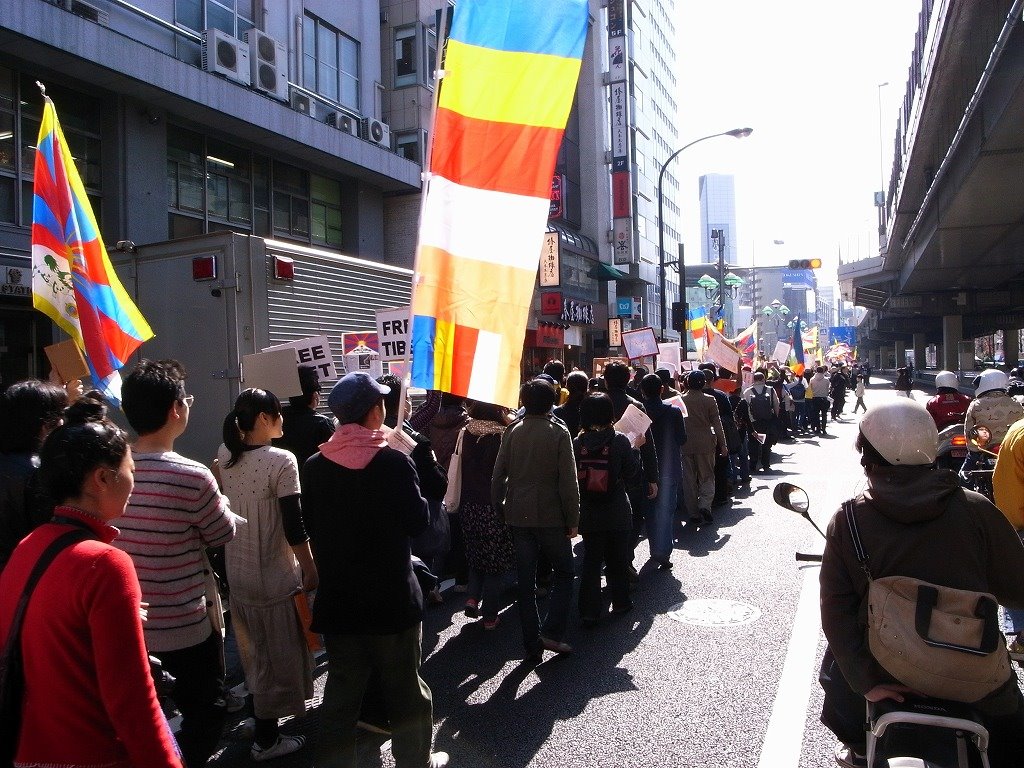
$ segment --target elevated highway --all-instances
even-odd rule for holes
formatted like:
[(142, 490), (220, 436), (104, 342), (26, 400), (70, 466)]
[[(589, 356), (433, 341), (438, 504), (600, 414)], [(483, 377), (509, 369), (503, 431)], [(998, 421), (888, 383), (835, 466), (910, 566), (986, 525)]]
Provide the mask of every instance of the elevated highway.
[(1003, 330), (1006, 360), (1015, 361), (1020, 354), (1017, 331), (1024, 327), (1024, 41), (1023, 0), (924, 0), (904, 99), (896, 127), (894, 164), (881, 218), (879, 256), (839, 266), (842, 297), (870, 310), (859, 328), (859, 350), (880, 368), (903, 362), (903, 349), (914, 348), (916, 368), (925, 368), (925, 346), (938, 345), (938, 365), (954, 370), (973, 364), (973, 346), (961, 342)]

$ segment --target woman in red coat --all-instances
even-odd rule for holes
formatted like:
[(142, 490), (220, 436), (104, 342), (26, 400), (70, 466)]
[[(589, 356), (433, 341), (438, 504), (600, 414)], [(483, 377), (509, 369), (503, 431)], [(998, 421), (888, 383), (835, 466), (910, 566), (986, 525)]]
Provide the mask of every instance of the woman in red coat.
[(48, 545), (67, 531), (79, 529), (88, 537), (63, 549), (44, 572), (30, 598), (21, 629), (25, 684), (15, 765), (69, 768), (78, 766), (182, 768), (176, 746), (159, 705), (150, 672), (141, 623), (141, 589), (130, 557), (109, 544), (119, 533), (108, 522), (122, 515), (133, 488), (134, 466), (124, 432), (105, 418), (105, 407), (97, 393), (89, 393), (68, 409), (65, 424), (50, 434), (41, 450), (40, 479), (49, 496), (57, 502), (51, 521), (37, 528), (18, 545), (0, 577), (0, 639), (5, 642), (29, 573)]

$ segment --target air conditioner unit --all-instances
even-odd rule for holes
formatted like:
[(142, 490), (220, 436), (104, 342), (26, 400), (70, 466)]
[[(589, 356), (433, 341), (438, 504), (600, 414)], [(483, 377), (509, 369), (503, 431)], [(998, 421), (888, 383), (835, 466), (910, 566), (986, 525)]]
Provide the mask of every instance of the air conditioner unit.
[(292, 109), (315, 119), (317, 115), (317, 102), (306, 94), (294, 89), (290, 89), (289, 98), (290, 105)]
[(74, 14), (103, 26), (109, 26), (109, 15), (108, 11), (101, 9), (90, 3), (79, 0), (69, 0), (64, 7)]
[(341, 112), (329, 112), (326, 117), (325, 122), (330, 125), (344, 132), (354, 136), (359, 136), (359, 125), (357, 120), (349, 115)]
[(378, 120), (371, 118), (363, 118), (361, 121), (361, 135), (363, 139), (377, 144), (389, 149), (391, 148), (391, 136), (390, 127), (386, 124)]
[(287, 53), (285, 45), (256, 29), (249, 29), (244, 35), (248, 48), (252, 87), (282, 101), (289, 101), (287, 74)]
[(202, 32), (201, 64), (204, 71), (223, 75), (227, 78), (246, 85), (250, 84), (249, 46), (220, 30), (212, 28)]

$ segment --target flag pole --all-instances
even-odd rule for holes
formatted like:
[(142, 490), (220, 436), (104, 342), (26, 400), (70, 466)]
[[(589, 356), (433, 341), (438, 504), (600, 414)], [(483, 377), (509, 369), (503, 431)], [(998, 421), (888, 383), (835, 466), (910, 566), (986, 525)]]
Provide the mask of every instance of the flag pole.
[(408, 339), (405, 357), (402, 363), (403, 376), (402, 381), (403, 396), (399, 397), (399, 407), (396, 424), (396, 429), (401, 430), (405, 418), (406, 400), (404, 393), (408, 390), (411, 379), (412, 335), (413, 312), (412, 307), (412, 299), (420, 278), (419, 263), (419, 232), (422, 225), (431, 175), (431, 167), (433, 148), (434, 130), (441, 86), (441, 81), (446, 74), (443, 68), (447, 40), (446, 33), (449, 4), (444, 2), (441, 9), (438, 33), (438, 56), (433, 74), (434, 90), (429, 120), (428, 133), (421, 175), (421, 200), (418, 218), (416, 250), (414, 256), (414, 266), (411, 286), (409, 312), (406, 326)]

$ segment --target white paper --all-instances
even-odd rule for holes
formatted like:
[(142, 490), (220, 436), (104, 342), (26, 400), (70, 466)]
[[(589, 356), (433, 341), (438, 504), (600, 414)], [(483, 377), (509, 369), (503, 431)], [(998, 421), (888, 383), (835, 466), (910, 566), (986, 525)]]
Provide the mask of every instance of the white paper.
[(737, 348), (725, 339), (722, 335), (716, 332), (711, 334), (710, 342), (705, 354), (705, 360), (709, 359), (721, 367), (726, 369), (733, 373), (738, 373), (740, 369), (741, 355)]
[(791, 346), (789, 343), (778, 341), (772, 355), (772, 359), (779, 363), (779, 365), (785, 366), (789, 357)]
[(665, 367), (671, 369), (674, 376), (679, 370), (679, 365), (682, 357), (679, 343), (670, 342), (668, 343), (658, 343), (659, 353), (659, 367)]
[(636, 448), (643, 444), (646, 432), (652, 422), (646, 414), (630, 402), (619, 421), (614, 424), (614, 428), (628, 437), (632, 446)]
[(388, 445), (392, 448), (400, 451), (407, 455), (411, 455), (416, 446), (416, 442), (401, 429), (393, 429), (388, 430), (386, 440)]

